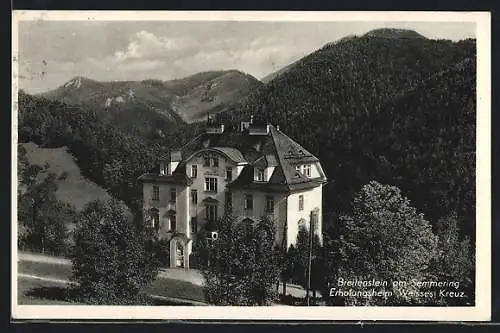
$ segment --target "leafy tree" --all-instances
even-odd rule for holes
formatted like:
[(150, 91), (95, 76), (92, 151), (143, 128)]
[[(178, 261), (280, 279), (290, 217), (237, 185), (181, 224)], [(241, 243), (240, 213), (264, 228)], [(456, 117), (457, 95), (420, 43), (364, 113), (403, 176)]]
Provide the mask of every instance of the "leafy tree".
[(57, 181), (64, 179), (66, 174), (57, 175), (48, 171), (48, 164), (43, 167), (37, 165), (33, 165), (28, 162), (25, 149), (20, 145), (18, 163), (19, 167), (18, 172), (18, 219), (19, 229), (18, 240), (19, 246), (23, 249), (35, 250), (43, 253), (48, 252), (55, 254), (66, 254), (68, 247), (68, 225), (75, 222), (76, 212), (72, 206), (56, 199), (56, 193), (58, 186)]
[[(429, 265), (436, 254), (437, 246), (437, 238), (432, 232), (429, 222), (411, 206), (409, 200), (401, 195), (400, 190), (394, 186), (384, 185), (372, 180), (358, 192), (353, 201), (353, 211), (351, 215), (341, 217), (342, 233), (335, 243), (337, 256), (331, 259), (338, 262), (336, 269), (330, 273), (330, 285), (334, 286), (339, 278), (346, 280), (377, 280), (389, 282), (385, 290), (392, 291), (393, 296), (386, 299), (382, 297), (346, 297), (346, 304), (373, 304), (383, 305), (396, 304), (411, 304), (425, 300), (404, 295), (398, 287), (393, 285), (392, 281), (408, 281), (414, 280), (425, 281), (429, 276)], [(413, 285), (408, 285), (404, 291), (417, 291)]]
[(72, 253), (73, 273), (72, 280), (77, 283), (76, 293), (82, 301), (91, 304), (117, 305), (122, 304), (146, 304), (146, 296), (145, 291), (149, 284), (156, 278), (158, 271), (158, 260), (153, 254), (151, 231), (147, 228), (140, 229), (135, 227), (125, 205), (115, 199), (111, 199), (106, 202), (96, 201), (87, 204), (81, 213), (75, 233), (75, 245)]
[(458, 290), (467, 292), (468, 299), (459, 298), (457, 299), (445, 299), (439, 300), (447, 304), (457, 304), (465, 305), (466, 302), (470, 302), (474, 292), (473, 287), (474, 253), (471, 247), (470, 240), (467, 236), (460, 238), (458, 227), (458, 220), (457, 215), (453, 213), (439, 220), (437, 224), (438, 248), (438, 253), (432, 271), (437, 281), (448, 281), (459, 282), (459, 286)]
[(204, 267), (202, 271), (205, 278), (205, 291), (208, 302), (215, 305), (268, 305), (276, 299), (277, 295), (275, 285), (279, 275), (278, 252), (274, 246), (275, 236), (273, 223), (265, 218), (255, 223), (246, 219), (239, 223), (235, 223), (234, 217), (226, 216), (218, 221), (219, 238), (209, 246), (208, 257), (208, 265)]

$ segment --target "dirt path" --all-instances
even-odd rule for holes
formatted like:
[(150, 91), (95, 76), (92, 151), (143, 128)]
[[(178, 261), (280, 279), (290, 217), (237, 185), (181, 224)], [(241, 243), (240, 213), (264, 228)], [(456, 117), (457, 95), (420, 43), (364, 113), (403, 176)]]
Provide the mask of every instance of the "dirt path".
[[(203, 286), (204, 279), (200, 271), (195, 269), (169, 268), (161, 268), (157, 277), (162, 278), (178, 280), (188, 282), (198, 286)], [(57, 257), (36, 253), (22, 252), (18, 252), (18, 261), (36, 262), (60, 265), (71, 265), (71, 261), (69, 259)], [(305, 289), (300, 286), (289, 284), (287, 284), (287, 293), (295, 297), (305, 297)], [(280, 283), (280, 293), (282, 290), (282, 286)]]

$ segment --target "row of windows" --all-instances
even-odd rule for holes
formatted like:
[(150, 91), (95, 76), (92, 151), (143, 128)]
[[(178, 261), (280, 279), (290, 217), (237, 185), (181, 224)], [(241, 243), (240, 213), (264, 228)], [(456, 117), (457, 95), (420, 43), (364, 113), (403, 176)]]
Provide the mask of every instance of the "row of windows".
[[(206, 217), (207, 221), (212, 222), (216, 221), (217, 217), (217, 205), (208, 205), (206, 208)], [(153, 227), (157, 233), (159, 230), (159, 213), (156, 209), (153, 212)], [(190, 228), (192, 233), (198, 233), (198, 226), (197, 217), (191, 217)], [(170, 231), (174, 232), (176, 229), (176, 221), (175, 216), (170, 216)], [(301, 218), (298, 222), (299, 227), (306, 227), (306, 220)], [(314, 230), (317, 230), (318, 226), (318, 220), (316, 217), (312, 222)], [(269, 201), (273, 206), (274, 202), (273, 201)]]
[[(216, 204), (208, 204), (205, 208), (205, 217), (207, 221), (212, 223), (216, 221), (218, 217), (218, 209)], [(158, 232), (160, 224), (160, 219), (159, 210), (155, 208), (151, 210), (153, 219), (152, 223), (154, 229)], [(271, 196), (266, 196), (266, 212), (274, 212), (274, 198)], [(253, 210), (253, 195), (245, 195), (245, 210)], [(170, 223), (170, 231), (176, 231), (176, 218), (174, 214), (169, 217)], [(191, 221), (191, 232), (196, 233), (197, 231), (197, 218), (192, 216)], [(299, 195), (299, 210), (304, 210), (304, 200), (303, 195)], [(192, 189), (191, 193), (193, 202), (196, 203), (197, 201), (197, 191)], [(231, 194), (227, 198), (229, 203), (231, 201)]]
[[(266, 196), (266, 212), (270, 212), (274, 211), (274, 198), (270, 196)], [(252, 210), (253, 208), (253, 195), (245, 195), (245, 209), (248, 210)], [(303, 211), (304, 209), (304, 197), (303, 195), (299, 195), (299, 211)]]
[[(227, 167), (226, 170), (226, 181), (231, 181), (232, 179), (233, 168), (231, 167)], [(198, 172), (197, 165), (191, 165), (191, 178), (197, 178), (197, 176)]]
[[(158, 209), (153, 208), (151, 211), (152, 217), (152, 226), (156, 232), (158, 232), (160, 227), (160, 215)], [(176, 219), (175, 215), (173, 215), (169, 217), (170, 225), (169, 231), (174, 232), (175, 232), (176, 228)], [(196, 233), (197, 231), (197, 218), (192, 216), (191, 221), (191, 232)], [(213, 216), (215, 219), (216, 215), (216, 209)]]
[[(157, 232), (159, 231), (160, 223), (160, 217), (159, 210), (155, 208), (153, 208), (152, 210), (151, 208), (152, 222), (152, 226), (155, 230)], [(176, 229), (176, 219), (175, 215), (171, 215), (169, 218), (170, 223), (170, 227), (169, 230), (171, 231), (175, 231)]]
[(210, 167), (210, 166), (217, 167), (219, 166), (219, 160), (217, 156), (215, 156), (205, 155), (203, 158), (204, 161), (203, 166)]
[[(207, 177), (205, 181), (205, 190), (211, 192), (217, 192), (217, 178)], [(245, 204), (244, 206), (246, 210), (253, 210), (253, 195), (245, 195)], [(266, 211), (274, 211), (274, 198), (269, 196), (266, 199)], [(191, 190), (191, 201), (194, 205), (198, 203), (198, 195), (197, 190)], [(158, 201), (159, 199), (159, 186), (153, 186), (153, 200)], [(304, 196), (299, 194), (299, 211), (304, 211)], [(176, 189), (172, 187), (170, 194), (170, 201), (176, 203)], [(230, 200), (230, 195), (227, 199)]]
[[(253, 200), (253, 195), (245, 195), (245, 197), (244, 206), (245, 210), (253, 210), (253, 205), (254, 207)], [(267, 212), (273, 212), (274, 210), (274, 198), (271, 196), (266, 196), (266, 208), (265, 208)]]
[[(157, 185), (153, 186), (153, 193), (152, 200), (157, 201), (159, 201), (160, 195), (160, 190), (159, 186), (155, 186)], [(171, 188), (170, 191), (170, 202), (175, 203), (176, 201), (176, 190), (175, 188)]]

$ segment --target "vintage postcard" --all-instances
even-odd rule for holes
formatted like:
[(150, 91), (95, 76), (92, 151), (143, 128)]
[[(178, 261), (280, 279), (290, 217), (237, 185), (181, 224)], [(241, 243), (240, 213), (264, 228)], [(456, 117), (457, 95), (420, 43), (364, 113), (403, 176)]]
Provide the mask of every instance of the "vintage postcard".
[(486, 321), (490, 319), (491, 286), (490, 53), (490, 14), (484, 12), (226, 12), (13, 11), (12, 196), (12, 319), (82, 319), (377, 320)]

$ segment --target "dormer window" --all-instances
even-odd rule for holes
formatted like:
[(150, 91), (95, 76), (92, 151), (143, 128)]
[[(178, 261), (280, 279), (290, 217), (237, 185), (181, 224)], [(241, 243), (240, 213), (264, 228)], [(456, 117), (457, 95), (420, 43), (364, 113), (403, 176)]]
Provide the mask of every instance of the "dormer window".
[(255, 173), (255, 180), (257, 181), (261, 181), (261, 182), (265, 181), (265, 176), (264, 169), (262, 168), (256, 168)]
[(309, 164), (307, 165), (305, 165), (304, 168), (304, 173), (307, 177), (311, 177), (311, 165)]
[(160, 162), (160, 174), (163, 175), (167, 175), (169, 174), (168, 169), (168, 164), (166, 162), (162, 162), (161, 164)]

